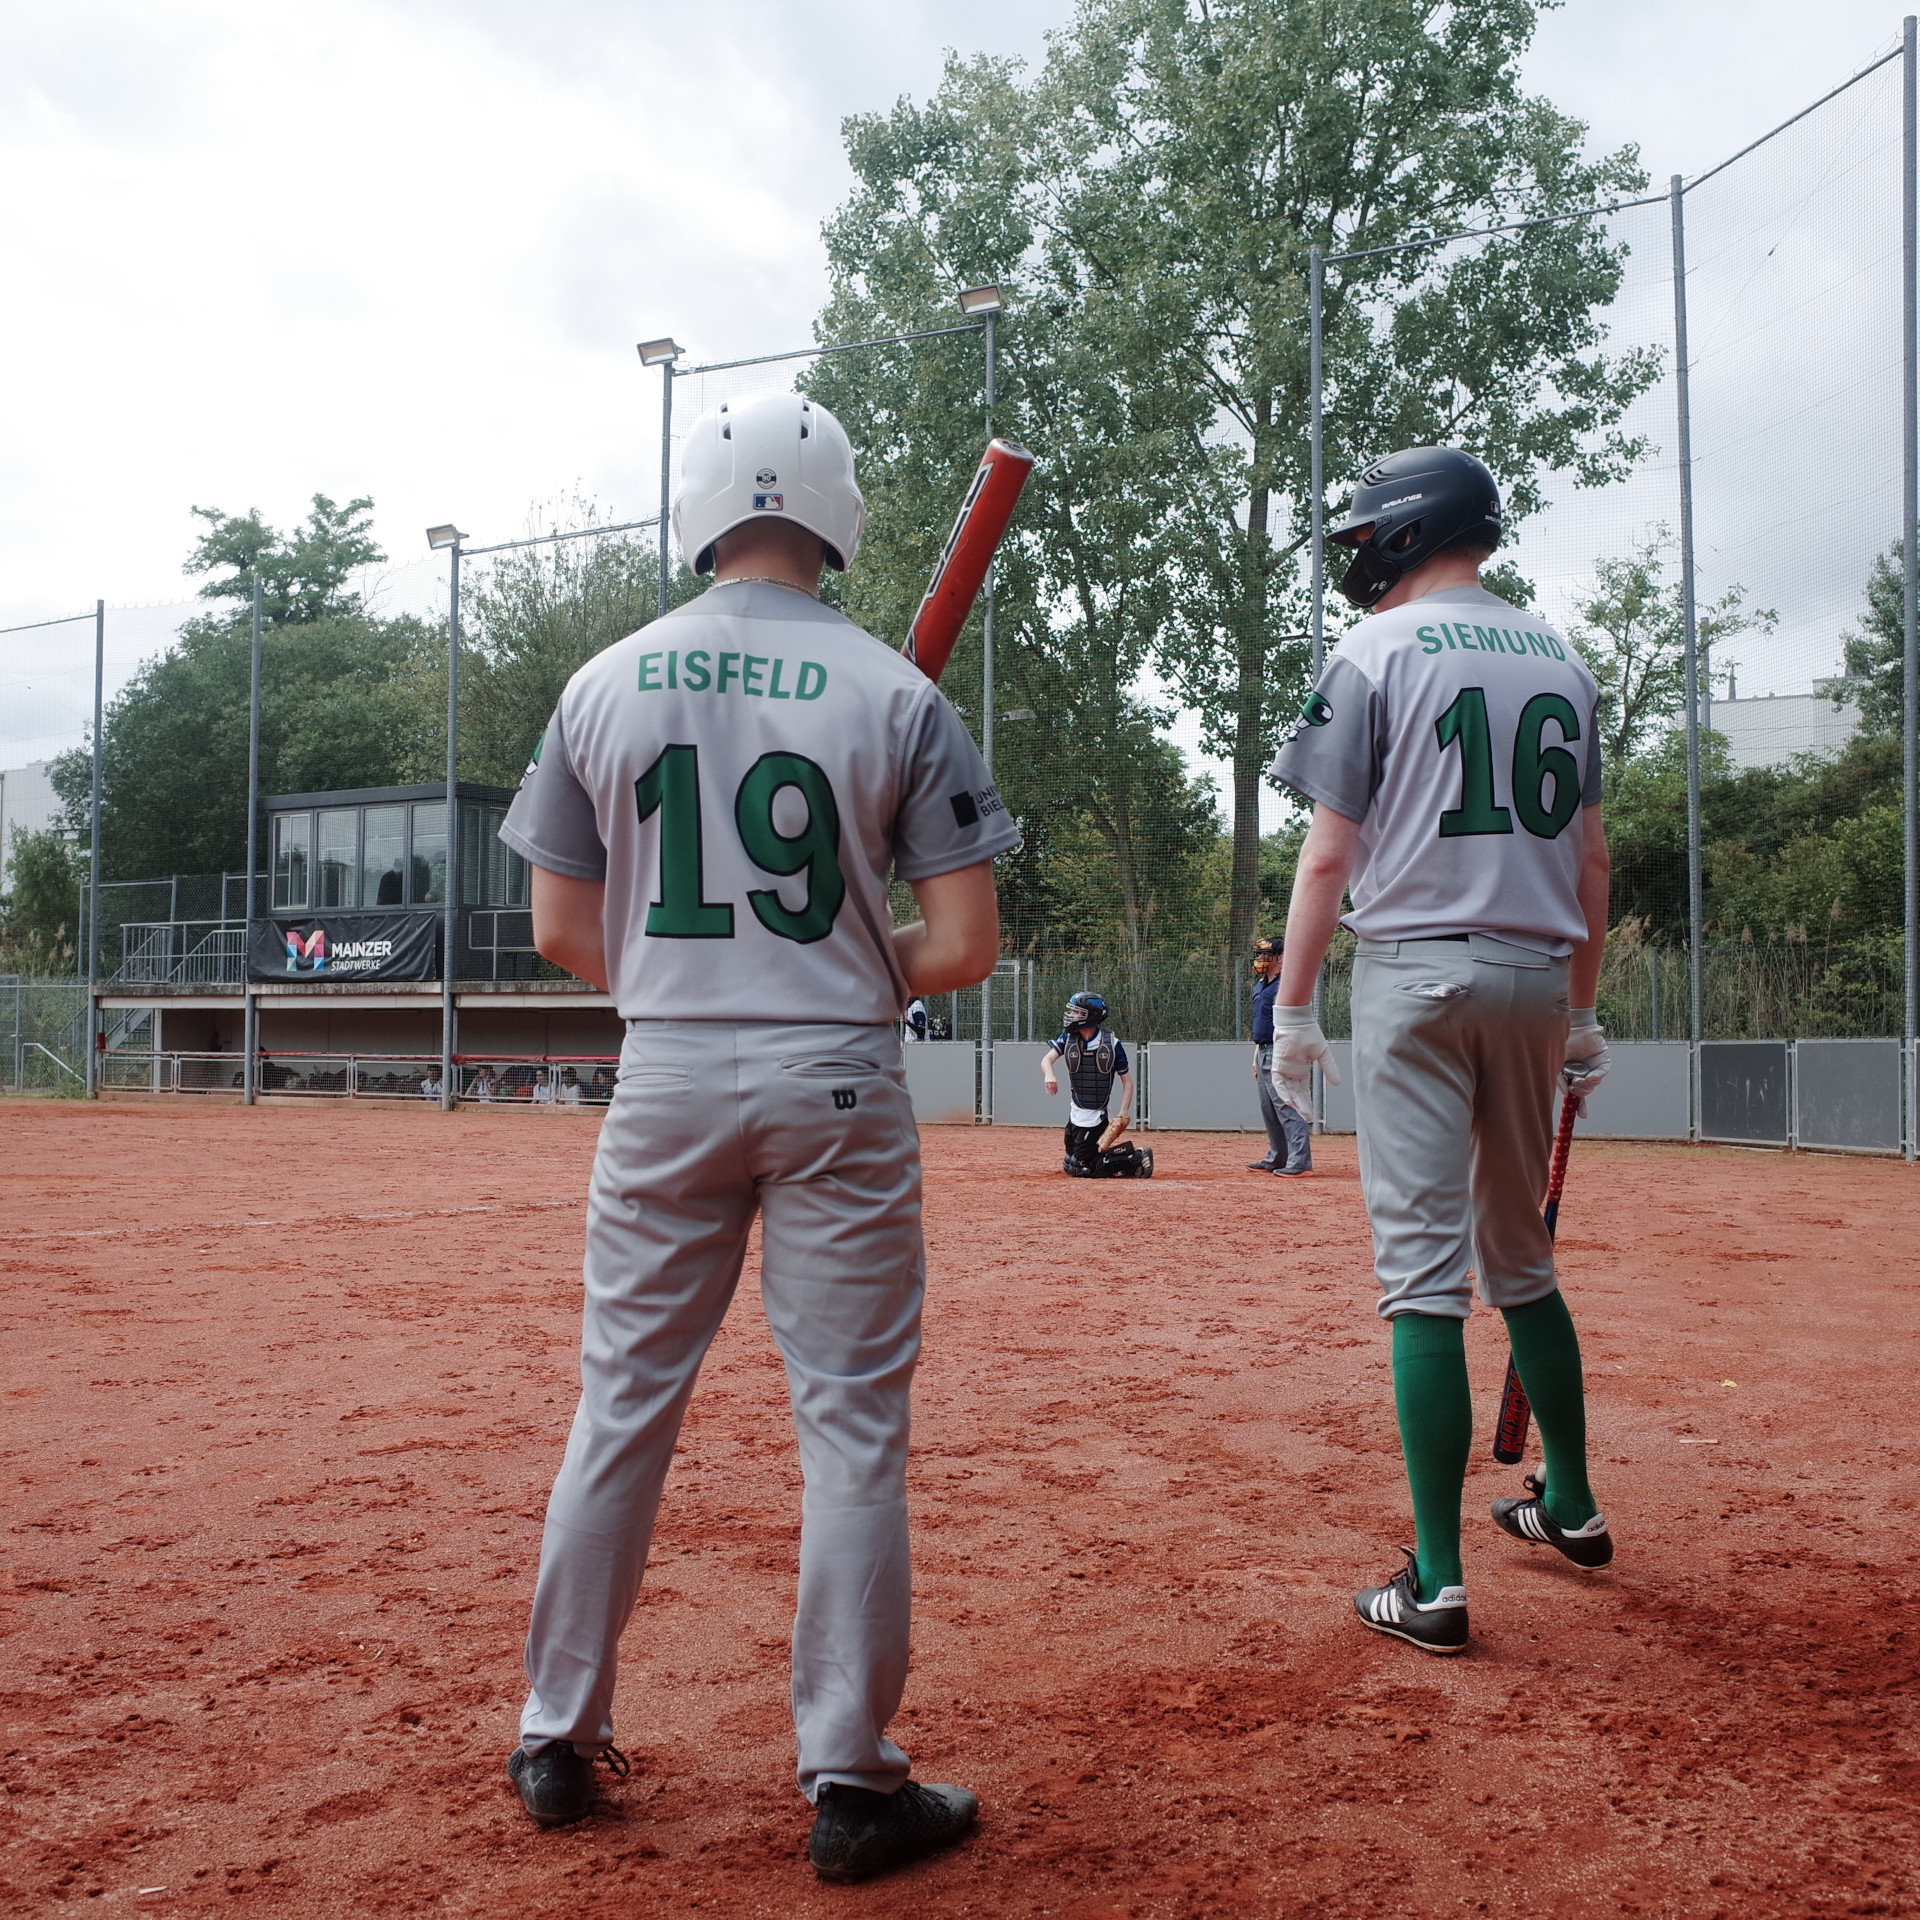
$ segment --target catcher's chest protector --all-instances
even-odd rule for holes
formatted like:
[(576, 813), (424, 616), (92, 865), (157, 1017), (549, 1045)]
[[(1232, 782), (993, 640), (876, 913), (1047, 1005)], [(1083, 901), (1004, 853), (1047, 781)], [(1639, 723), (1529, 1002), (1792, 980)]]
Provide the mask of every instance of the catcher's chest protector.
[(1074, 1103), (1085, 1109), (1106, 1109), (1115, 1072), (1115, 1040), (1111, 1032), (1102, 1027), (1091, 1044), (1085, 1043), (1077, 1032), (1067, 1034), (1063, 1058), (1067, 1069)]

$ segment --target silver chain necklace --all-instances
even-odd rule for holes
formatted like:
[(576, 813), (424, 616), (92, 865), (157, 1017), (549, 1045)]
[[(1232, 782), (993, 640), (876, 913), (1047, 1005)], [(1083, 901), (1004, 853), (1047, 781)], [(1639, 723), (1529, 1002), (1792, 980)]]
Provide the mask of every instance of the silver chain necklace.
[(729, 576), (725, 581), (715, 581), (715, 586), (725, 584), (768, 584), (784, 587), (789, 590), (799, 592), (817, 600), (819, 591), (801, 586), (791, 581), (770, 576)]

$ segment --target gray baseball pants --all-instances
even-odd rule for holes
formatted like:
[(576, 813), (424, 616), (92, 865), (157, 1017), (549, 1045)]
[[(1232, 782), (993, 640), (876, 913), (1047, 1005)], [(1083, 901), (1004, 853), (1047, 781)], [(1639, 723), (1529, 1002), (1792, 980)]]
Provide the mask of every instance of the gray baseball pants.
[(1568, 1028), (1567, 963), (1478, 933), (1463, 941), (1360, 942), (1353, 978), (1353, 1066), (1361, 1181), (1371, 1229), (1383, 1318), (1407, 1311), (1465, 1318), (1471, 1313), (1470, 1267), (1488, 1306), (1517, 1307), (1543, 1297), (1556, 1287), (1552, 1245), (1541, 1214), (1551, 1155), (1554, 1093)]
[(1268, 1156), (1277, 1165), (1292, 1169), (1311, 1168), (1311, 1129), (1307, 1120), (1294, 1107), (1278, 1098), (1274, 1090), (1271, 1071), (1272, 1045), (1264, 1042), (1256, 1050), (1256, 1082), (1260, 1110), (1268, 1141)]
[(918, 1141), (894, 1026), (631, 1021), (593, 1169), (588, 1210), (580, 1401), (548, 1506), (525, 1662), (531, 1689), (520, 1724), (527, 1750), (563, 1738), (590, 1755), (609, 1743), (619, 1641), (637, 1601), (663, 1482), (700, 1364), (735, 1292), (755, 1211), (763, 1220), (761, 1297), (785, 1366), (804, 1482), (791, 1686), (801, 1788), (811, 1798), (829, 1781), (889, 1792), (908, 1775), (909, 1759), (884, 1733), (901, 1700), (908, 1664), (911, 1591), (905, 1473), (924, 1276)]

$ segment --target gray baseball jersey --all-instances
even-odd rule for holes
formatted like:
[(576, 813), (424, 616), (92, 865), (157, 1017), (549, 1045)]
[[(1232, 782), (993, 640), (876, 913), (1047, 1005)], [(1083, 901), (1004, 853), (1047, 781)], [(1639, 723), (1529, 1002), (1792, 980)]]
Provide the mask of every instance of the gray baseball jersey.
[(721, 584), (595, 657), (570, 679), (499, 837), (540, 868), (606, 884), (606, 956), (616, 1005), (623, 1018), (876, 1023), (897, 1021), (909, 994), (894, 955), (887, 879), (927, 879), (1007, 852), (1020, 839), (964, 726), (947, 701), (916, 667), (807, 594), (766, 582)]
[(1330, 660), (1269, 770), (1274, 781), (1361, 824), (1347, 926), (1370, 942), (1481, 932), (1544, 954), (1566, 956), (1587, 932), (1577, 893), (1584, 843), (1584, 808), (1601, 799), (1601, 760), (1595, 724), (1596, 684), (1576, 652), (1553, 627), (1476, 586), (1443, 590), (1364, 621)]

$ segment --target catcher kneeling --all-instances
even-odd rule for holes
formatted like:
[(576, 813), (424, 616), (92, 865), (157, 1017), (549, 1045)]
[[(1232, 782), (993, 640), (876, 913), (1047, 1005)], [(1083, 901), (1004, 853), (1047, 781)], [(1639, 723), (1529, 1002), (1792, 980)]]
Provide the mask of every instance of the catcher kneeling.
[[(1133, 1077), (1124, 1043), (1103, 1027), (1109, 1010), (1100, 996), (1085, 992), (1072, 995), (1063, 1017), (1062, 1027), (1042, 1061), (1042, 1073), (1049, 1095), (1060, 1091), (1054, 1063), (1065, 1061), (1070, 1090), (1063, 1171), (1073, 1178), (1149, 1178), (1153, 1170), (1153, 1152), (1130, 1143), (1115, 1145), (1129, 1125)], [(1121, 1081), (1120, 1112), (1110, 1120), (1108, 1110), (1115, 1077)]]

